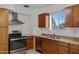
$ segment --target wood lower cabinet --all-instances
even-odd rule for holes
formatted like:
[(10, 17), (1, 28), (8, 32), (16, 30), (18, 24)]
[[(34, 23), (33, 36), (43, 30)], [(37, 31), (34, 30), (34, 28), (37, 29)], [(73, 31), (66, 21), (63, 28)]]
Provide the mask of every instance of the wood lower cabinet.
[(79, 50), (71, 49), (69, 49), (69, 54), (79, 54)]
[(58, 54), (68, 54), (68, 47), (58, 46)]
[(0, 28), (0, 54), (8, 53), (8, 42), (9, 44), (8, 37), (8, 29), (4, 28)]
[(51, 39), (44, 38), (38, 37), (36, 37), (36, 45), (35, 49), (40, 51), (44, 54), (79, 54), (79, 45), (69, 43), (55, 40)]
[(46, 54), (50, 52), (48, 50), (49, 44), (48, 40), (44, 39), (42, 41), (42, 50), (43, 54)]
[(79, 45), (71, 44), (70, 43), (69, 48), (77, 50), (79, 50)]
[[(50, 52), (49, 54), (57, 54), (58, 50), (58, 46), (57, 48), (58, 44), (57, 46), (58, 42), (59, 41), (52, 40), (51, 39), (49, 45), (51, 46), (48, 48)], [(51, 43), (51, 44), (50, 45), (50, 43)]]
[(58, 41), (58, 54), (68, 54), (69, 50), (69, 44), (65, 42)]
[(69, 54), (79, 54), (79, 45), (73, 44), (69, 44)]
[(28, 50), (33, 49), (33, 36), (28, 36), (26, 40), (26, 50)]
[(58, 43), (56, 41), (48, 39), (43, 39), (42, 42), (42, 52), (45, 54), (57, 54), (57, 47), (56, 43)]

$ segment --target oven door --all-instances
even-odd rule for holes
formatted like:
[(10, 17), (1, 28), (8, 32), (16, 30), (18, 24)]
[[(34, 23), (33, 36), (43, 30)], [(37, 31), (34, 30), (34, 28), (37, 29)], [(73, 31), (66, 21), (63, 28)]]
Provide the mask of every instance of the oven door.
[(22, 39), (18, 40), (10, 41), (10, 51), (11, 51), (24, 48), (26, 47), (26, 43), (25, 39)]

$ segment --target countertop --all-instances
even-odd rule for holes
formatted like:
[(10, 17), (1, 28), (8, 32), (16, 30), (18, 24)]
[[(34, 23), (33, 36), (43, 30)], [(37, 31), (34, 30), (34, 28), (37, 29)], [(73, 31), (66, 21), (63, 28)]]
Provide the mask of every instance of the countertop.
[(73, 44), (79, 45), (79, 38), (77, 37), (68, 37), (70, 36), (66, 37), (68, 36), (62, 36), (61, 34), (61, 38), (57, 39), (50, 38), (45, 36), (37, 35), (34, 36), (38, 37), (47, 38), (48, 39), (60, 41)]

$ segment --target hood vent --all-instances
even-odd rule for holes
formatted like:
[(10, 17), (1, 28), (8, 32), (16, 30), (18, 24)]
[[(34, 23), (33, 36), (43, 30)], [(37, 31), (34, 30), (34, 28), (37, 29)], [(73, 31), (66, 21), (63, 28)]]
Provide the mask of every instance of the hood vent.
[(16, 12), (12, 12), (12, 20), (8, 23), (11, 25), (19, 25), (24, 24), (22, 21), (18, 20), (18, 14)]

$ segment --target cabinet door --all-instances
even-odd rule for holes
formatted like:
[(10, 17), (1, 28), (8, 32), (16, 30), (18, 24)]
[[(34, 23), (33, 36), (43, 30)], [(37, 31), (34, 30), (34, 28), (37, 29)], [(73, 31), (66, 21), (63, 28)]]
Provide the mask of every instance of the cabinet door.
[(75, 5), (74, 8), (74, 25), (75, 27), (79, 26), (79, 5)]
[(57, 45), (50, 43), (49, 42), (48, 53), (49, 54), (57, 54), (58, 53), (57, 50), (58, 49)]
[(4, 9), (0, 9), (0, 28), (8, 27), (8, 10)]
[(57, 41), (53, 40), (49, 40), (48, 38), (48, 54), (57, 54), (57, 48), (58, 50), (57, 45)]
[(76, 49), (74, 50), (79, 50), (79, 45), (73, 44), (69, 44), (69, 48)]
[(43, 13), (45, 14), (40, 14), (38, 17), (38, 27), (44, 27), (44, 28), (48, 26), (48, 20), (47, 22), (48, 18), (48, 13)]
[(45, 17), (42, 13), (40, 16), (39, 14), (39, 20), (38, 22), (39, 24), (38, 23), (39, 27), (45, 27), (46, 22), (45, 21)]
[(74, 6), (65, 8), (65, 26), (68, 27), (72, 27), (74, 23), (74, 11), (73, 7)]
[(8, 39), (8, 30), (4, 28), (1, 28), (0, 31), (0, 54), (7, 53), (8, 53), (8, 42), (9, 44)]
[(69, 49), (69, 54), (79, 54), (79, 51), (74, 49)]
[(31, 36), (30, 35), (26, 41), (28, 42), (26, 44), (27, 50), (33, 49), (33, 37)]
[(57, 54), (57, 46), (55, 41), (48, 39), (43, 39), (42, 48), (43, 53), (48, 54)]
[(49, 45), (47, 39), (43, 39), (42, 42), (42, 51), (44, 54), (48, 54), (49, 50), (48, 52), (48, 47)]
[(58, 44), (58, 54), (68, 54), (68, 47), (59, 46)]

